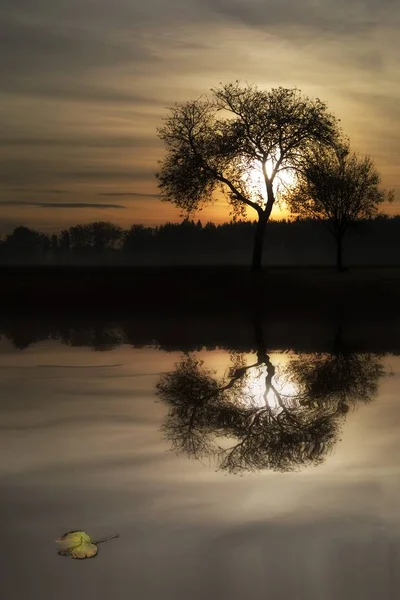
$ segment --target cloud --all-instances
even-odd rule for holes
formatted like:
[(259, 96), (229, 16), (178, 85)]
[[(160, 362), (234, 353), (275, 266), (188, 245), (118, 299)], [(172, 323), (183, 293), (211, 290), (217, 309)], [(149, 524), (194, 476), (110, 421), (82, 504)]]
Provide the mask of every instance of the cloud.
[(79, 102), (92, 103), (102, 103), (110, 105), (125, 105), (133, 108), (146, 107), (160, 107), (164, 106), (163, 100), (134, 93), (134, 91), (121, 89), (110, 88), (97, 84), (88, 84), (83, 80), (76, 79), (71, 81), (60, 73), (56, 72), (48, 79), (43, 78), (44, 72), (41, 72), (42, 77), (28, 78), (27, 77), (19, 78), (14, 77), (6, 79), (2, 88), (2, 93), (22, 93), (34, 96), (45, 96), (55, 100)]
[(35, 202), (21, 201), (17, 200), (15, 201), (0, 201), (0, 206), (29, 206), (37, 208), (46, 208), (59, 209), (70, 208), (74, 209), (81, 208), (109, 209), (125, 209), (126, 207), (122, 205), (116, 204), (85, 203), (79, 202), (64, 203), (50, 202), (43, 203), (39, 202)]
[[(74, 364), (70, 365), (58, 364), (37, 364), (35, 365), (0, 365), (0, 369), (36, 369), (75, 369), (98, 369), (100, 365), (90, 365)], [(121, 367), (124, 365), (121, 363), (116, 363), (114, 364), (107, 364), (101, 365), (101, 369), (108, 368), (112, 368)], [(142, 376), (142, 374), (138, 374), (137, 376)]]
[(70, 184), (88, 183), (101, 185), (106, 182), (133, 182), (154, 179), (157, 168), (147, 164), (141, 167), (134, 163), (131, 168), (120, 169), (104, 166), (102, 161), (92, 161), (96, 166), (90, 165), (89, 159), (93, 157), (87, 157), (86, 162), (84, 157), (79, 161), (75, 158), (64, 159), (59, 155), (55, 155), (55, 158), (9, 158), (0, 160), (0, 180), (5, 188), (17, 186), (22, 183), (22, 187), (37, 185), (56, 184), (60, 182)]
[(130, 2), (126, 0), (70, 0), (66, 3), (56, 3), (52, 0), (37, 0), (34, 4), (29, 0), (19, 0), (17, 6), (14, 0), (2, 0), (2, 6), (4, 13), (15, 18), (20, 18), (23, 14), (25, 22), (35, 22), (39, 19), (55, 28), (64, 29), (75, 27), (78, 31), (86, 27), (87, 31), (101, 31), (106, 34), (110, 29), (118, 28), (121, 32), (121, 37), (124, 32), (136, 30), (139, 34), (144, 26), (148, 30), (158, 23), (173, 23), (177, 25), (186, 23), (191, 20), (197, 15), (198, 21), (204, 21), (205, 12), (196, 0), (172, 0), (167, 4), (162, 0), (149, 0), (145, 2)]
[(159, 199), (162, 196), (159, 194), (154, 194), (135, 192), (103, 192), (96, 195), (101, 196), (113, 196), (117, 197), (117, 196), (138, 197), (148, 197), (155, 198)]
[[(70, 0), (66, 3), (56, 3), (50, 0), (43, 0), (33, 3), (29, 0), (23, 0), (16, 6), (14, 0), (2, 0), (0, 35), (2, 42), (2, 53), (8, 59), (0, 61), (0, 75), (2, 79), (2, 92), (9, 91), (53, 96), (84, 101), (130, 102), (136, 104), (146, 101), (142, 94), (127, 93), (113, 86), (101, 85), (101, 73), (122, 68), (129, 72), (130, 76), (147, 75), (150, 69), (154, 74), (163, 72), (163, 47), (174, 43), (173, 37), (165, 33), (168, 23), (171, 29), (185, 23), (206, 22), (208, 11), (199, 10), (195, 0), (174, 0), (167, 4), (161, 0), (128, 3), (124, 0), (99, 0), (95, 2), (84, 0)], [(197, 47), (189, 41), (180, 45), (182, 50)], [(100, 77), (94, 84), (88, 83), (91, 72)]]
[(141, 168), (135, 168), (122, 170), (114, 169), (91, 169), (66, 172), (62, 173), (63, 177), (70, 180), (95, 182), (124, 181), (130, 181), (134, 182), (142, 180), (146, 180), (151, 176), (155, 177), (156, 167), (153, 168), (149, 167), (145, 167)]
[(28, 147), (37, 146), (67, 148), (89, 148), (93, 149), (104, 148), (116, 148), (155, 149), (161, 147), (161, 143), (156, 139), (145, 137), (125, 136), (112, 134), (108, 135), (95, 134), (89, 132), (74, 136), (68, 135), (63, 135), (61, 131), (58, 137), (47, 137), (43, 136), (27, 137), (3, 137), (0, 140), (0, 147), (7, 149), (14, 146)]
[(382, 22), (392, 18), (397, 9), (391, 0), (362, 0), (350, 4), (345, 0), (339, 0), (334, 3), (330, 0), (322, 0), (317, 3), (312, 0), (307, 0), (300, 3), (295, 1), (269, 0), (267, 4), (262, 0), (198, 0), (198, 4), (202, 3), (217, 15), (225, 19), (228, 18), (246, 25), (272, 33), (281, 32), (284, 28), (290, 36), (296, 37), (301, 36), (307, 31), (312, 30), (315, 34), (326, 35), (333, 34), (337, 36), (363, 34), (373, 31)]
[(6, 192), (18, 192), (16, 193), (23, 192), (33, 193), (48, 194), (66, 194), (71, 193), (67, 190), (53, 189), (39, 189), (17, 188), (9, 188), (4, 190)]
[(22, 19), (18, 16), (13, 18), (3, 18), (0, 27), (0, 33), (4, 55), (9, 57), (8, 60), (2, 60), (0, 64), (0, 74), (4, 77), (28, 76), (37, 75), (41, 81), (53, 71), (56, 75), (74, 67), (75, 75), (84, 72), (88, 69), (99, 67), (109, 67), (125, 64), (131, 64), (139, 70), (145, 69), (148, 62), (153, 62), (159, 60), (140, 43), (140, 37), (132, 36), (128, 43), (102, 34), (101, 30), (93, 31), (83, 27), (77, 22), (75, 28), (66, 24), (62, 26), (53, 23), (49, 24), (43, 19)]

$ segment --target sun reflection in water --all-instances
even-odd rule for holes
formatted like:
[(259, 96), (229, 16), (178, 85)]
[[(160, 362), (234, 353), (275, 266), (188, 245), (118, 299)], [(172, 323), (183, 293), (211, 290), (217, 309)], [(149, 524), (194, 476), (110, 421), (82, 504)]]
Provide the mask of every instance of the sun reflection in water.
[(247, 373), (246, 380), (243, 389), (243, 402), (247, 405), (255, 407), (269, 407), (273, 409), (278, 409), (281, 405), (287, 408), (298, 405), (299, 390), (293, 382), (280, 380), (274, 377), (269, 381), (267, 365), (262, 365), (251, 370)]

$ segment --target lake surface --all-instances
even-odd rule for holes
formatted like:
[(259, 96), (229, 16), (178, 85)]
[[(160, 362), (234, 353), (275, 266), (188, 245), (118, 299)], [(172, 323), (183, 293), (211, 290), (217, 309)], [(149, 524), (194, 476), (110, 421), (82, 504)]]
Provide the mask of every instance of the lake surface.
[[(304, 354), (268, 350), (268, 365), (254, 352), (240, 355), (227, 349), (202, 350), (188, 353), (122, 344), (100, 351), (80, 345), (62, 344), (60, 339), (45, 339), (18, 349), (8, 335), (0, 340), (0, 489), (2, 589), (4, 599), (65, 600), (73, 597), (93, 599), (161, 599), (297, 600), (394, 599), (400, 596), (400, 434), (400, 356), (346, 353), (342, 356)], [(101, 545), (96, 559), (77, 561), (56, 554), (55, 538), (72, 529), (82, 529), (98, 539), (118, 532), (120, 538)], [(199, 406), (198, 396), (208, 399)], [(250, 370), (243, 367), (260, 362)]]

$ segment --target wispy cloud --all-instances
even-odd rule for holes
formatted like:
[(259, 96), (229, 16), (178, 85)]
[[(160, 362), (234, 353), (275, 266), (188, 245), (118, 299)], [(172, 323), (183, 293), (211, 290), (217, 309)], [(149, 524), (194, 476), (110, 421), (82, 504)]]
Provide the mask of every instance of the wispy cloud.
[(19, 192), (28, 193), (32, 193), (49, 194), (53, 195), (54, 194), (66, 194), (71, 193), (67, 190), (53, 189), (38, 189), (18, 188), (7, 188), (3, 191), (8, 192), (14, 192), (21, 193)]
[(0, 201), (0, 206), (29, 206), (37, 208), (68, 209), (86, 208), (105, 209), (125, 209), (126, 207), (122, 205), (116, 204), (87, 203), (77, 202), (66, 203), (50, 202), (32, 202), (16, 200), (15, 201), (9, 200), (11, 201)]
[(18, 146), (24, 147), (41, 146), (55, 147), (61, 149), (75, 147), (76, 149), (87, 148), (91, 149), (108, 148), (115, 148), (154, 149), (161, 148), (161, 144), (158, 140), (143, 137), (110, 135), (106, 136), (102, 135), (95, 135), (87, 133), (75, 136), (51, 137), (38, 136), (26, 137), (2, 137), (0, 140), (0, 147), (7, 148)]
[(390, 17), (399, 16), (399, 12), (391, 0), (364, 0), (351, 5), (345, 0), (338, 0), (334, 3), (330, 0), (321, 0), (317, 3), (312, 0), (306, 0), (300, 3), (295, 0), (269, 0), (268, 5), (262, 0), (197, 0), (198, 5), (202, 4), (217, 16), (239, 22), (254, 28), (266, 30), (271, 33), (285, 29), (287, 33), (295, 37), (312, 30), (316, 36), (332, 36), (361, 35), (373, 31), (381, 24), (387, 22)]
[(152, 175), (154, 179), (155, 177), (156, 168), (146, 167), (141, 168), (123, 169), (91, 169), (72, 171), (63, 173), (64, 177), (69, 180), (80, 181), (99, 182), (97, 183), (115, 181), (121, 182), (124, 181), (134, 181), (148, 180)]
[(61, 182), (68, 185), (87, 183), (99, 187), (104, 183), (114, 182), (114, 185), (118, 183), (127, 182), (134, 184), (139, 181), (155, 180), (156, 164), (153, 168), (149, 163), (142, 166), (136, 164), (126, 168), (103, 165), (103, 160), (90, 160), (84, 156), (79, 160), (75, 157), (64, 159), (55, 152), (55, 156), (49, 155), (45, 157), (38, 156), (19, 158), (12, 158), (0, 160), (0, 180), (6, 188), (15, 188), (20, 183), (24, 189), (37, 186), (42, 189), (47, 184), (57, 185)]
[(159, 194), (141, 193), (139, 192), (102, 192), (97, 194), (99, 196), (106, 196), (117, 197), (121, 196), (132, 197), (146, 197), (155, 198), (159, 199), (162, 196)]

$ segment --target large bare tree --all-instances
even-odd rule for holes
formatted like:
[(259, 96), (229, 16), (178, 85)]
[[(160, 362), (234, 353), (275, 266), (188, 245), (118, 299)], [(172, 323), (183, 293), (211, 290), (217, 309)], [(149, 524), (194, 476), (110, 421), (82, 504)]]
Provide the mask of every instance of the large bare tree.
[(230, 203), (232, 218), (245, 217), (248, 206), (258, 214), (252, 262), (252, 269), (256, 271), (261, 268), (263, 243), (266, 224), (270, 217), (277, 195), (277, 185), (284, 171), (297, 168), (311, 145), (328, 145), (334, 143), (339, 133), (338, 121), (328, 110), (326, 104), (319, 99), (312, 99), (303, 95), (296, 89), (276, 88), (269, 91), (261, 90), (252, 85), (241, 85), (236, 81), (211, 90), (211, 96), (175, 105), (157, 132), (166, 145), (166, 154), (157, 176), (163, 199), (173, 202), (188, 216), (213, 200), (217, 190), (222, 191)]

